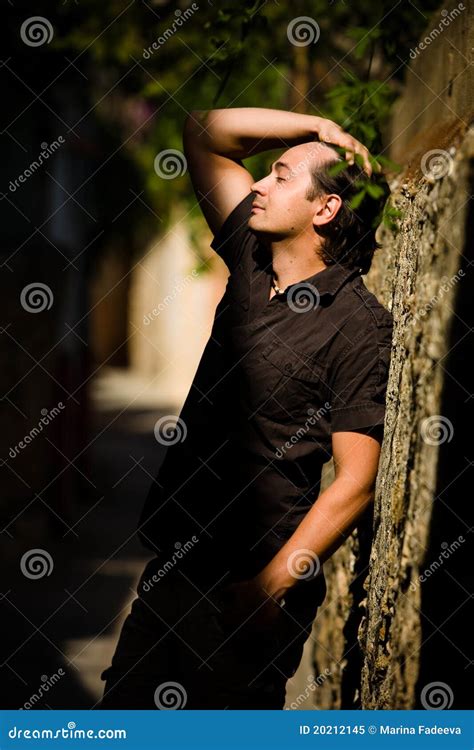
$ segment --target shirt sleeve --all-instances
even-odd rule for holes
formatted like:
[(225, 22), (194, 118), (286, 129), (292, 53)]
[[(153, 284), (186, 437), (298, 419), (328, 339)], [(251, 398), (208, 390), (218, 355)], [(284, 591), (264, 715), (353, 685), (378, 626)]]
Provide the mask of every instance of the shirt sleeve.
[(391, 355), (391, 344), (393, 328), (392, 315), (386, 310), (386, 315), (380, 323), (362, 331), (349, 343), (335, 363), (329, 378), (331, 408), (330, 415), (332, 433), (340, 431), (349, 431), (384, 424), (386, 393)]
[(254, 193), (249, 193), (231, 212), (224, 222), (211, 243), (211, 247), (222, 257), (231, 272), (234, 270), (240, 261), (248, 243), (256, 240), (255, 236), (248, 227), (248, 220), (251, 214), (251, 205), (254, 199)]

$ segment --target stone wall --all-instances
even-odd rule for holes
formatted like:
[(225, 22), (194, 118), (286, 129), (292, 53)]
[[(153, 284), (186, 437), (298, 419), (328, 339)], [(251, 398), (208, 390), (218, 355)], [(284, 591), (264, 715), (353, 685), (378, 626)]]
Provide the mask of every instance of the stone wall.
[[(348, 541), (325, 565), (329, 593), (314, 625), (313, 664), (303, 666), (303, 671), (326, 676), (313, 694), (315, 708), (407, 709), (415, 707), (422, 638), (420, 585), (416, 585), (430, 541), (430, 528), (440, 444), (450, 439), (455, 426), (441, 414), (443, 383), (448, 376), (445, 359), (450, 347), (450, 331), (461, 286), (468, 283), (465, 250), (469, 240), (469, 201), (473, 180), (474, 132), (468, 128), (473, 118), (472, 27), (472, 3), (465, 3), (462, 10), (410, 63), (404, 94), (397, 103), (387, 136), (389, 155), (404, 167), (391, 186), (395, 204), (404, 214), (397, 237), (384, 228), (381, 232), (382, 246), (366, 279), (366, 284), (394, 315), (395, 323), (391, 366), (388, 387), (385, 432), (373, 510)], [(442, 10), (431, 22), (431, 30), (447, 13)], [(331, 481), (331, 466), (327, 466), (326, 481)]]

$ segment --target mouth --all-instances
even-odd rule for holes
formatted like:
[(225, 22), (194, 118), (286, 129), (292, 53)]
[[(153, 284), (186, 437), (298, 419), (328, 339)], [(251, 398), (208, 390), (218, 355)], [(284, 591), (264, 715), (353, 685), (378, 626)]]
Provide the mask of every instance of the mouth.
[(265, 210), (264, 208), (256, 204), (252, 204), (252, 212), (260, 210)]

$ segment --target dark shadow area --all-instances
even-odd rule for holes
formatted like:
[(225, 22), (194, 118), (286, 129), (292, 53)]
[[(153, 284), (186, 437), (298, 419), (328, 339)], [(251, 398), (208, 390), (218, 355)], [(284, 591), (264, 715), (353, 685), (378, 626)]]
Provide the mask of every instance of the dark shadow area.
[(373, 538), (373, 525), (374, 507), (370, 504), (357, 528), (358, 534), (359, 553), (356, 560), (355, 576), (350, 586), (349, 593), (352, 598), (353, 603), (344, 627), (344, 636), (346, 645), (345, 652), (351, 655), (347, 660), (347, 665), (344, 670), (341, 686), (341, 709), (361, 709), (361, 694), (360, 689), (363, 654), (358, 639), (359, 628), (365, 612), (365, 607), (361, 606), (361, 602), (365, 599), (367, 594), (364, 586), (367, 576)]
[[(65, 532), (63, 523), (57, 524), (55, 535), (43, 544), (30, 544), (13, 540), (8, 547), (10, 553), (3, 569), (5, 595), (2, 601), (2, 662), (3, 708), (72, 709), (89, 709), (94, 705), (103, 686), (99, 675), (108, 665), (116, 643), (120, 626), (135, 595), (135, 586), (150, 554), (142, 547), (135, 534), (139, 514), (149, 485), (163, 457), (164, 447), (154, 439), (153, 426), (161, 412), (128, 409), (118, 410), (93, 414), (88, 460), (90, 469), (89, 478), (95, 487), (75, 508), (76, 515)], [(43, 548), (36, 564), (31, 557), (28, 569), (33, 578), (23, 574), (19, 563), (24, 553), (31, 553), (32, 546)], [(35, 524), (33, 512), (29, 517), (29, 524)], [(44, 574), (43, 564), (49, 565), (49, 573)], [(38, 524), (43, 522), (38, 511)]]
[[(417, 708), (423, 708), (420, 701), (423, 688), (433, 682), (444, 682), (450, 689), (442, 688), (438, 697), (442, 704), (432, 705), (443, 709), (443, 695), (447, 696), (447, 709), (469, 709), (472, 701), (472, 617), (469, 606), (472, 589), (472, 557), (467, 552), (472, 543), (472, 427), (473, 423), (472, 364), (470, 357), (474, 344), (474, 305), (472, 264), (474, 260), (472, 233), (474, 226), (474, 204), (471, 198), (467, 215), (466, 240), (461, 266), (465, 274), (457, 289), (452, 327), (449, 333), (448, 355), (442, 363), (445, 374), (440, 414), (453, 424), (452, 438), (439, 446), (439, 463), (429, 545), (421, 572), (425, 571), (422, 587), (422, 645), (417, 695)], [(469, 194), (474, 194), (474, 166), (471, 162)]]

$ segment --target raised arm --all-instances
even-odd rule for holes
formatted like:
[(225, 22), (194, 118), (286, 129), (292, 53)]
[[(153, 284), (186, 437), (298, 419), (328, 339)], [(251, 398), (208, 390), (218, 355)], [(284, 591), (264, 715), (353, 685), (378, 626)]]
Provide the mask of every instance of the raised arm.
[(323, 118), (280, 110), (248, 107), (242, 108), (215, 109), (207, 111), (195, 110), (186, 118), (183, 134), (183, 145), (194, 190), (211, 231), (216, 234), (229, 214), (251, 190), (254, 179), (242, 163), (242, 159), (267, 150), (288, 147), (315, 140), (330, 142), (347, 149), (347, 158), (352, 160), (354, 151), (360, 153), (365, 160), (367, 172), (371, 172), (367, 149), (333, 122)]

